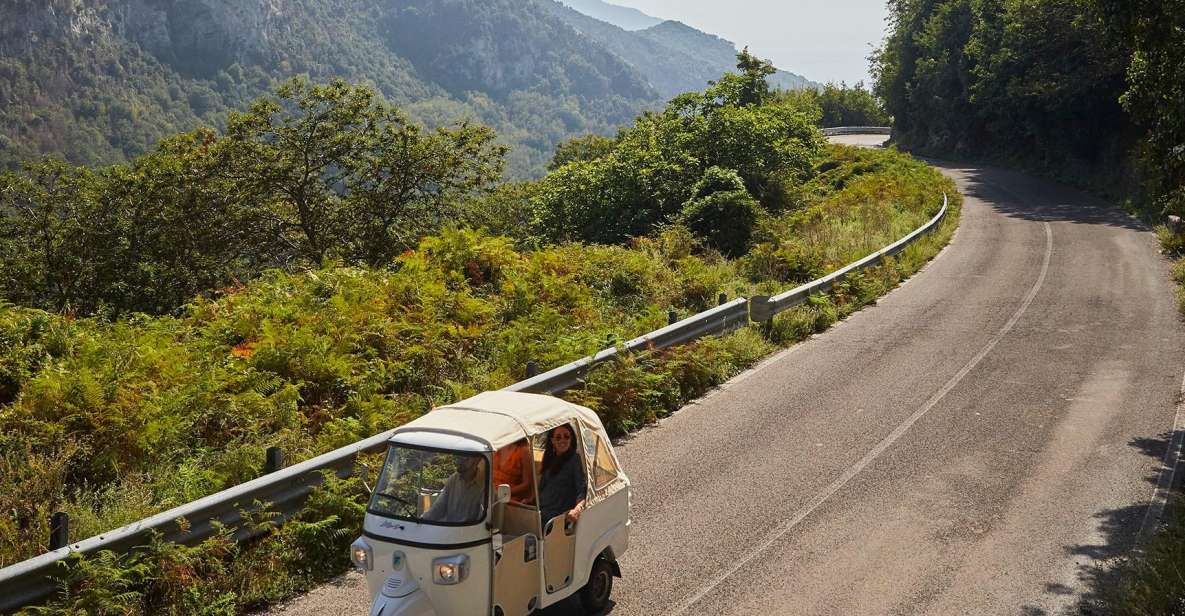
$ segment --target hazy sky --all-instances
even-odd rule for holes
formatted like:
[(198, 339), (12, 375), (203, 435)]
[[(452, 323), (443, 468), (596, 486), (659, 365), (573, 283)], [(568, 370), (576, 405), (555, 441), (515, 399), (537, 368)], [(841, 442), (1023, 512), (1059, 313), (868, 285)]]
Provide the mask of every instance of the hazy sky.
[(815, 81), (846, 81), (849, 85), (862, 80), (870, 84), (867, 58), (873, 47), (879, 45), (885, 31), (886, 0), (607, 0), (615, 4), (634, 7), (658, 18), (679, 20), (698, 29), (718, 35), (734, 42), (740, 47), (747, 45), (754, 54), (770, 59), (780, 68), (803, 75)]

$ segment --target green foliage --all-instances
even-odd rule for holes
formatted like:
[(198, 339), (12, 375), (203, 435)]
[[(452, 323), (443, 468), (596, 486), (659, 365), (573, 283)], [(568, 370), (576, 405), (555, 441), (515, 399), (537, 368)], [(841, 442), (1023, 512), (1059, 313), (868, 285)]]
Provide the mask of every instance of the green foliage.
[(558, 145), (551, 162), (548, 166), (548, 171), (554, 171), (570, 163), (581, 161), (591, 161), (609, 155), (613, 150), (616, 144), (615, 140), (599, 135), (591, 134), (586, 136), (575, 137)]
[(1155, 201), (1156, 209), (1163, 213), (1185, 214), (1185, 116), (1179, 104), (1185, 97), (1185, 4), (1180, 0), (1141, 0), (1135, 1), (1095, 0), (1101, 6), (1105, 21), (1126, 43), (1131, 55), (1126, 74), (1128, 87), (1122, 98), (1123, 106), (1143, 132), (1141, 147), (1141, 170)]
[(846, 84), (827, 83), (819, 89), (806, 89), (779, 93), (780, 97), (796, 101), (798, 105), (814, 105), (820, 109), (820, 126), (825, 127), (856, 126), (888, 126), (892, 121), (878, 99), (861, 82), (849, 88)]
[(477, 198), (500, 177), (505, 151), (488, 128), (465, 125), (427, 130), (412, 123), (396, 109), (378, 100), (372, 89), (338, 82), (317, 87), (297, 78), (279, 87), (276, 97), (257, 100), (248, 112), (231, 114), (224, 138), (206, 129), (172, 137), (132, 163), (93, 171), (52, 160), (26, 165), (24, 171), (0, 174), (0, 297), (26, 305), (87, 313), (171, 313), (197, 294), (254, 276), (267, 267), (320, 265), (326, 257), (381, 267), (440, 227), (444, 219), (459, 217), (464, 200)]
[[(560, 167), (541, 180), (533, 199), (536, 235), (555, 241), (625, 242), (628, 238), (647, 235), (661, 225), (675, 222), (694, 195), (693, 189), (709, 168), (718, 167), (738, 174), (751, 197), (765, 204), (770, 196), (783, 194), (780, 183), (805, 178), (819, 150), (821, 138), (813, 126), (813, 111), (774, 100), (765, 79), (773, 68), (743, 51), (738, 57), (739, 74), (727, 74), (701, 94), (685, 94), (674, 99), (663, 112), (643, 114), (632, 127), (621, 130), (609, 151), (593, 159), (578, 158)], [(744, 208), (748, 201), (734, 197), (732, 206)]]
[(890, 150), (881, 151), (840, 146), (828, 146), (828, 156), (814, 168), (813, 178), (803, 186), (804, 200), (802, 207), (763, 219), (755, 232), (755, 245), (739, 262), (740, 271), (752, 281), (805, 282), (861, 258), (903, 236), (936, 214), (941, 205), (940, 195), (945, 192), (952, 199), (957, 198), (955, 185), (923, 164)]
[[(1131, 154), (1140, 136), (1133, 128), (1133, 119), (1150, 132), (1172, 138), (1153, 117), (1166, 117), (1176, 113), (1158, 97), (1151, 115), (1126, 115), (1119, 102), (1127, 86), (1123, 76), (1139, 80), (1138, 58), (1131, 65), (1133, 38), (1123, 30), (1118, 14), (1148, 16), (1160, 33), (1153, 37), (1165, 49), (1180, 49), (1180, 34), (1171, 32), (1174, 17), (1180, 25), (1179, 12), (1160, 2), (1156, 8), (1102, 0), (946, 0), (939, 2), (892, 2), (890, 31), (883, 47), (873, 55), (876, 90), (894, 119), (894, 139), (904, 147), (940, 154), (1000, 159), (1115, 195), (1136, 191)], [(1156, 84), (1177, 84), (1170, 74), (1181, 64), (1164, 57), (1166, 73), (1156, 75)], [(1126, 98), (1130, 110), (1137, 99), (1150, 103), (1135, 87)], [(1151, 149), (1167, 153), (1167, 141)], [(1163, 20), (1152, 15), (1163, 8)]]
[(376, 100), (375, 92), (365, 87), (351, 87), (339, 80), (328, 86), (313, 86), (298, 78), (283, 85), (277, 92), (278, 99), (259, 99), (247, 113), (231, 113), (221, 148), (218, 171), (235, 182), (244, 201), (270, 213), (276, 241), (295, 242), (298, 255), (315, 264), (330, 256), (373, 265), (385, 265), (396, 255), (415, 246), (420, 237), (436, 230), (441, 220), (458, 216), (454, 207), (465, 194), (489, 187), (501, 174), (505, 148), (493, 144), (494, 134), (489, 128), (465, 125), (428, 132), (413, 124), (397, 110)]
[(73, 556), (63, 563), (59, 579), (61, 590), (47, 605), (27, 608), (20, 614), (35, 615), (100, 614), (125, 615), (153, 614), (218, 616), (240, 614), (308, 589), (335, 576), (348, 566), (347, 548), (361, 525), (367, 495), (358, 479), (341, 480), (328, 473), (325, 483), (314, 490), (299, 515), (282, 526), (275, 525), (276, 516), (265, 509), (245, 513), (246, 520), (262, 535), (248, 544), (237, 545), (227, 528), (196, 546), (188, 547), (156, 539), (151, 543), (120, 556), (106, 550), (90, 557)]
[(737, 257), (745, 254), (748, 250), (753, 229), (762, 210), (745, 188), (742, 179), (733, 171), (711, 166), (693, 189), (693, 196), (684, 206), (679, 218), (681, 224), (685, 225), (709, 246), (730, 257)]

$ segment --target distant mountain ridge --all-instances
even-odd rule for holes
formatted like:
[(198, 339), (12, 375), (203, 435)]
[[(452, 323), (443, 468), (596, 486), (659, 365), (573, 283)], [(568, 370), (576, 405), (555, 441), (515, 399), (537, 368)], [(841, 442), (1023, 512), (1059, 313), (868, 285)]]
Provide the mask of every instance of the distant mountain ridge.
[[(543, 6), (549, 9), (554, 16), (567, 23), (577, 31), (615, 53), (646, 77), (650, 84), (666, 99), (688, 91), (701, 90), (709, 80), (716, 79), (725, 72), (735, 70), (737, 48), (733, 43), (717, 36), (703, 32), (677, 21), (665, 21), (646, 29), (631, 31), (593, 17), (565, 4), (567, 0), (540, 0)], [(774, 87), (786, 89), (814, 88), (820, 85), (796, 74), (780, 70), (768, 79)]]
[(563, 4), (583, 14), (629, 31), (640, 30), (656, 26), (665, 20), (648, 15), (637, 9), (622, 6), (599, 0), (560, 0)]

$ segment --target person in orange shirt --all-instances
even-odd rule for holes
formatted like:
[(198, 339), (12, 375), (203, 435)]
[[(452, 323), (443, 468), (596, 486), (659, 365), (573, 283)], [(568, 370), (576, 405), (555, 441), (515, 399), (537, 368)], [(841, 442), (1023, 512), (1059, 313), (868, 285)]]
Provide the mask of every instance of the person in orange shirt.
[(493, 458), (493, 482), (495, 486), (503, 484), (509, 485), (511, 489), (511, 498), (514, 502), (530, 504), (534, 501), (534, 475), (532, 467), (529, 444), (524, 440), (502, 448), (495, 452)]

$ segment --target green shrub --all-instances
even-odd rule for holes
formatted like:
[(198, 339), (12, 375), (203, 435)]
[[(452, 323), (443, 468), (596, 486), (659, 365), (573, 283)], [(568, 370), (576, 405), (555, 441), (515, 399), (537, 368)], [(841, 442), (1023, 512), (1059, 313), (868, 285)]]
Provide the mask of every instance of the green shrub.
[(745, 188), (740, 176), (734, 171), (711, 166), (693, 189), (693, 197), (685, 203), (678, 220), (699, 237), (709, 246), (730, 257), (737, 257), (747, 253), (754, 226), (763, 211)]

